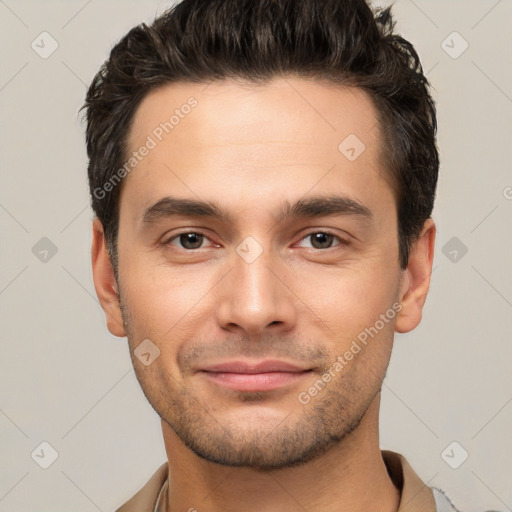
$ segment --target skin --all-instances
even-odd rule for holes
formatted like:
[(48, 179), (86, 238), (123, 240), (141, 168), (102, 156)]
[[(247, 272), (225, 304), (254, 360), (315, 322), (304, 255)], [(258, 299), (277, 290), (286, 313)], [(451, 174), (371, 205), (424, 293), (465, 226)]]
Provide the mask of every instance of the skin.
[[(430, 282), (436, 227), (430, 218), (412, 247), (407, 269), (400, 269), (398, 254), (397, 207), (387, 170), (382, 168), (381, 139), (375, 108), (364, 91), (290, 77), (276, 78), (262, 86), (222, 81), (205, 84), (171, 84), (149, 93), (137, 109), (130, 132), (129, 149), (139, 148), (158, 125), (193, 95), (199, 103), (137, 166), (122, 182), (119, 235), (119, 283), (115, 280), (99, 219), (93, 221), (92, 262), (95, 288), (113, 336), (127, 336), (136, 375), (149, 402), (160, 416), (169, 466), (168, 510), (249, 511), (341, 511), (398, 510), (399, 492), (390, 479), (380, 453), (378, 424), (381, 388), (390, 357), (395, 332), (409, 332), (419, 324)], [(250, 360), (280, 359), (310, 370), (279, 389), (257, 392), (234, 391), (209, 380), (199, 368), (229, 359)], [(371, 218), (355, 214), (288, 219), (277, 223), (273, 216), (283, 202), (335, 194), (346, 196), (368, 207)], [(148, 225), (140, 220), (145, 209), (165, 196), (215, 201), (232, 215), (231, 222), (191, 215), (165, 218)], [(401, 309), (307, 405), (299, 402), (298, 395), (311, 387), (362, 332), (399, 302)], [(337, 147), (350, 134), (356, 134), (367, 148), (355, 161), (349, 161)], [(250, 264), (235, 251), (249, 235), (258, 241), (263, 252)], [(146, 367), (133, 352), (147, 338), (160, 349), (160, 355)], [(189, 232), (206, 235), (195, 239), (197, 249), (177, 235)], [(327, 231), (335, 236), (322, 239), (311, 235)]]

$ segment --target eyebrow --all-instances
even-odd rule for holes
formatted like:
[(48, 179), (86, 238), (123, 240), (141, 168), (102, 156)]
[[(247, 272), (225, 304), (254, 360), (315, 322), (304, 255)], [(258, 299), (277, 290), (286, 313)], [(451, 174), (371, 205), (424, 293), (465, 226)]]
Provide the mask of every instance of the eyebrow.
[[(274, 214), (274, 219), (277, 224), (287, 220), (297, 218), (311, 218), (329, 216), (338, 216), (355, 215), (368, 220), (372, 219), (373, 213), (368, 207), (358, 201), (344, 196), (331, 195), (312, 197), (301, 199), (292, 204), (288, 201), (284, 202)], [(142, 213), (142, 224), (147, 225), (153, 224), (161, 220), (177, 216), (183, 216), (212, 218), (227, 223), (233, 223), (234, 216), (215, 202), (180, 198), (167, 196), (159, 200)]]

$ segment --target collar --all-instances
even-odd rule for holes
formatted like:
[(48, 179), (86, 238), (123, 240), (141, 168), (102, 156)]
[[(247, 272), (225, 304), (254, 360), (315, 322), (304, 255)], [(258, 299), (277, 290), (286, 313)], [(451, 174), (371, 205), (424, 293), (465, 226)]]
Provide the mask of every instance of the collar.
[[(436, 512), (436, 504), (432, 490), (419, 478), (407, 461), (401, 454), (387, 450), (380, 450), (391, 479), (396, 486), (401, 492), (401, 498), (399, 504), (398, 512)], [(115, 512), (166, 512), (167, 506), (168, 471), (168, 462), (160, 466), (143, 488), (127, 502)]]
[(398, 453), (387, 450), (381, 450), (381, 453), (391, 479), (397, 488), (401, 490), (401, 498), (399, 503), (398, 512), (436, 512), (436, 505), (432, 491), (420, 478), (414, 471), (404, 456)]

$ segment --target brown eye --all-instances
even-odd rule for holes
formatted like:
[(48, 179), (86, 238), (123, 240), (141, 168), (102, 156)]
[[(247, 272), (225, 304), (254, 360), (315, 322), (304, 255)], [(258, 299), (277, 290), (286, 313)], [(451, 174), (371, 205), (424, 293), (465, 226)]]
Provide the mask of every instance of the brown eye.
[[(345, 240), (334, 234), (328, 232), (320, 231), (318, 232), (312, 232), (305, 236), (302, 240), (307, 240), (308, 238), (311, 242), (311, 248), (320, 250), (324, 249), (328, 249), (340, 245), (348, 245), (348, 241)], [(336, 240), (339, 242), (335, 244), (332, 243)]]
[(181, 246), (177, 247), (187, 250), (192, 250), (201, 248), (202, 244), (206, 237), (203, 234), (194, 232), (186, 232), (175, 236), (168, 240), (165, 244), (172, 245), (176, 245), (171, 242), (177, 240)]
[(317, 249), (323, 249), (331, 247), (334, 237), (335, 236), (325, 233), (316, 233), (311, 235), (310, 235), (313, 247)]

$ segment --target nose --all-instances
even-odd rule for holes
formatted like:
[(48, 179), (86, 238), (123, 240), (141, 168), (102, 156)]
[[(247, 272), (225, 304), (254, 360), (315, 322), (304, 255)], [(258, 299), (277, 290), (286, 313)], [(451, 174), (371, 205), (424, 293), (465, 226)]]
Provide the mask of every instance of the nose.
[(270, 250), (264, 249), (262, 253), (253, 261), (246, 259), (235, 251), (231, 269), (219, 285), (216, 291), (218, 295), (216, 312), (218, 325), (225, 330), (239, 334), (252, 335), (258, 336), (270, 331), (274, 333), (289, 331), (295, 326), (297, 319), (297, 304), (299, 300), (293, 291), (292, 275), (290, 271), (277, 256), (272, 254)]

